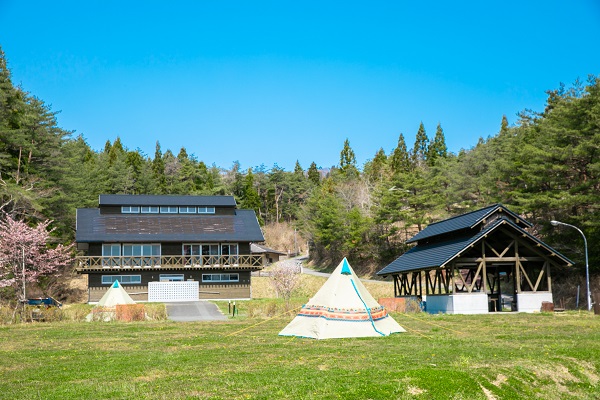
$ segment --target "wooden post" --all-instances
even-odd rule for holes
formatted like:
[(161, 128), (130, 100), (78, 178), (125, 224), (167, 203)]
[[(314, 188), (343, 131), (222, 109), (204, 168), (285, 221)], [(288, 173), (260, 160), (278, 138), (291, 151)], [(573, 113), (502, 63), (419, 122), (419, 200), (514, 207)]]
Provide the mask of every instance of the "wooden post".
[(551, 278), (550, 273), (550, 263), (549, 261), (545, 261), (544, 265), (546, 269), (547, 279), (547, 290), (550, 292), (552, 292)]
[(485, 244), (483, 244), (482, 247), (482, 273), (483, 289), (483, 293), (487, 293), (488, 286), (487, 283), (487, 264), (486, 259)]
[(515, 249), (515, 276), (516, 292), (517, 294), (521, 293), (521, 276), (518, 246), (518, 241), (515, 240), (515, 245), (514, 243)]
[[(450, 268), (450, 281), (451, 293), (455, 293), (456, 289), (455, 275), (456, 273), (455, 262), (452, 262)], [(459, 272), (460, 274), (460, 269)]]

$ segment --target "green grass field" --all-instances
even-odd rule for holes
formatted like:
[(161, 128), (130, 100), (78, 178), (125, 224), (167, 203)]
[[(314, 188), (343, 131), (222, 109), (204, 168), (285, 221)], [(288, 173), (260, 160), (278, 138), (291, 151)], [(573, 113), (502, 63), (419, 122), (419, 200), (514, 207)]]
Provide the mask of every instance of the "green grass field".
[(120, 322), (100, 323), (64, 322), (21, 324), (0, 326), (0, 399), (178, 399), (182, 398), (243, 399), (497, 399), (536, 398), (544, 399), (600, 398), (600, 317), (585, 313), (539, 314), (510, 314), (474, 316), (411, 314), (392, 314), (408, 332), (390, 337), (317, 341), (277, 336), (278, 332), (291, 320), (292, 314), (272, 319), (244, 317), (245, 311), (257, 305), (253, 302), (240, 302), (241, 317), (222, 322), (202, 323), (148, 322), (124, 323)]

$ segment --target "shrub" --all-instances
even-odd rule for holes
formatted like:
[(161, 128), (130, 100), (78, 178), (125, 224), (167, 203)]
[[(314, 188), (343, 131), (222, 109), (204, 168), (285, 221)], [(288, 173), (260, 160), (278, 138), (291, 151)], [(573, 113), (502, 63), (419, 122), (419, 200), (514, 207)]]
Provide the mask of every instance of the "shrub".
[(69, 305), (64, 305), (62, 309), (64, 314), (64, 319), (72, 321), (85, 321), (86, 317), (92, 310), (93, 306), (88, 304), (71, 304)]
[(144, 304), (120, 304), (116, 306), (116, 319), (120, 321), (130, 322), (135, 321), (145, 321), (145, 308)]
[(162, 321), (167, 320), (167, 315), (166, 306), (161, 303), (145, 303), (145, 310), (147, 319), (158, 321)]

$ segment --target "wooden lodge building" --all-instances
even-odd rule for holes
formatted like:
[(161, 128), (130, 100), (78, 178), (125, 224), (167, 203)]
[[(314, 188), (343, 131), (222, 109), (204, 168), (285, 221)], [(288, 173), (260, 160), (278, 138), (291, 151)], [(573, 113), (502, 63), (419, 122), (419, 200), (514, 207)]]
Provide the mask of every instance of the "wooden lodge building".
[(533, 312), (540, 311), (543, 302), (552, 302), (551, 266), (573, 265), (569, 259), (527, 232), (532, 225), (499, 203), (479, 210), (431, 224), (406, 242), (417, 244), (376, 274), (383, 276), (392, 275), (395, 297), (408, 297), (423, 299), (427, 313), (469, 314), (505, 311)]
[(251, 272), (263, 269), (263, 256), (251, 254), (251, 243), (265, 241), (254, 211), (237, 209), (235, 199), (231, 196), (110, 195), (99, 195), (99, 208), (77, 209), (76, 241), (78, 250), (84, 252), (84, 256), (77, 257), (77, 273), (88, 275), (88, 302), (97, 302), (116, 279), (136, 301), (180, 301), (204, 299), (251, 299)]

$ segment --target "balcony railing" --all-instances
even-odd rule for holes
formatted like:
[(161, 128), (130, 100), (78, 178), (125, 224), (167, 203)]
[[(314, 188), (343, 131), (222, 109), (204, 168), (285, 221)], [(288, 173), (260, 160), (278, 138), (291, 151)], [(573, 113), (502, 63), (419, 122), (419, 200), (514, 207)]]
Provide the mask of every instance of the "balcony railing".
[(77, 271), (116, 269), (120, 270), (127, 269), (154, 269), (193, 268), (246, 268), (256, 270), (263, 268), (263, 257), (260, 255), (223, 255), (183, 256), (81, 256), (77, 257)]

